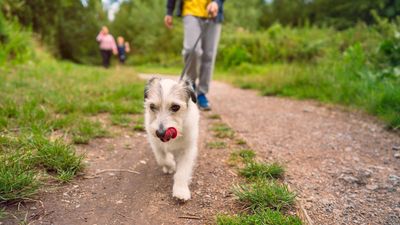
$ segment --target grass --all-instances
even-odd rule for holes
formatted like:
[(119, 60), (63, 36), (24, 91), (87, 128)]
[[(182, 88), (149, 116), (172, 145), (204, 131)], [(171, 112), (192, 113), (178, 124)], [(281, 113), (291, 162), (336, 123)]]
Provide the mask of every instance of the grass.
[(289, 208), (294, 202), (296, 195), (288, 190), (287, 186), (271, 180), (258, 180), (250, 184), (245, 184), (239, 185), (234, 188), (234, 194), (238, 197), (239, 201), (243, 203), (246, 207), (254, 211), (254, 210), (268, 208), (279, 210)]
[(282, 165), (275, 163), (256, 162), (256, 152), (251, 149), (240, 149), (231, 152), (228, 162), (231, 165), (236, 165), (239, 170), (239, 174), (246, 179), (246, 182), (234, 186), (233, 191), (238, 201), (246, 210), (237, 215), (232, 216), (228, 215), (217, 215), (216, 222), (219, 225), (256, 225), (260, 224), (271, 225), (298, 225), (303, 223), (298, 216), (286, 215), (287, 210), (291, 209), (295, 201), (296, 194), (290, 191), (287, 186), (277, 179), (283, 178), (285, 170)]
[(76, 128), (73, 129), (72, 133), (73, 143), (78, 144), (88, 144), (90, 139), (103, 137), (107, 136), (108, 132), (105, 130), (100, 122), (93, 122), (89, 120), (83, 120), (78, 124)]
[(213, 142), (208, 142), (206, 145), (207, 148), (212, 149), (223, 149), (227, 147), (227, 144), (225, 142), (221, 141), (211, 141)]
[(235, 164), (239, 161), (246, 163), (254, 162), (253, 161), (256, 155), (254, 151), (255, 150), (249, 149), (240, 149), (242, 150), (237, 150), (231, 153), (229, 160), (231, 164)]
[(234, 132), (229, 126), (224, 123), (214, 123), (211, 129), (214, 132), (214, 136), (220, 138), (230, 138), (230, 139), (234, 137)]
[(37, 151), (36, 157), (36, 162), (39, 166), (43, 166), (48, 172), (54, 172), (61, 181), (65, 182), (69, 181), (73, 178), (75, 174), (83, 168), (82, 162), (83, 156), (81, 155), (77, 155), (72, 146), (65, 143), (61, 140), (57, 140), (53, 142), (43, 138), (44, 139), (36, 139), (32, 145)]
[(237, 145), (242, 145), (243, 146), (247, 145), (247, 142), (243, 139), (237, 139), (236, 142)]
[(132, 121), (132, 120), (129, 116), (125, 115), (121, 115), (117, 114), (115, 115), (111, 115), (110, 119), (112, 124), (115, 125), (123, 127), (128, 127)]
[(302, 221), (298, 217), (294, 216), (287, 216), (282, 213), (281, 212), (269, 209), (261, 210), (253, 214), (249, 215), (236, 215), (238, 216), (218, 215), (217, 218), (217, 224), (220, 225), (277, 225), (301, 225)]
[(140, 118), (136, 119), (135, 124), (133, 128), (134, 131), (139, 131), (141, 132), (145, 131), (144, 121), (144, 117), (138, 117)]
[(248, 162), (245, 167), (240, 170), (240, 174), (245, 177), (249, 179), (258, 179), (262, 178), (263, 179), (278, 178), (282, 178), (285, 171), (282, 165), (275, 163), (270, 164), (264, 163), (252, 162)]
[(218, 114), (212, 114), (208, 116), (207, 117), (207, 118), (215, 120), (217, 120), (221, 119), (221, 116)]
[[(36, 193), (41, 184), (45, 183), (49, 176), (60, 182), (69, 182), (83, 167), (83, 156), (76, 153), (74, 144), (87, 144), (92, 139), (106, 136), (110, 133), (97, 118), (99, 114), (108, 113), (112, 123), (121, 126), (126, 126), (130, 123), (129, 114), (142, 114), (144, 81), (139, 80), (129, 68), (121, 68), (117, 71), (56, 61), (43, 52), (38, 52), (38, 57), (34, 63), (2, 68), (0, 87), (0, 162), (0, 202), (17, 201), (28, 197)], [(62, 139), (53, 138), (58, 136), (67, 137)]]

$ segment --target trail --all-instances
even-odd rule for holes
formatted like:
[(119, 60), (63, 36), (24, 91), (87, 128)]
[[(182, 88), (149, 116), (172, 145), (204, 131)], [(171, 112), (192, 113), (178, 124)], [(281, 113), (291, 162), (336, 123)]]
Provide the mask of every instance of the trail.
[[(400, 224), (400, 159), (395, 157), (396, 147), (400, 145), (400, 135), (386, 131), (382, 125), (372, 118), (361, 113), (345, 111), (336, 107), (327, 106), (309, 101), (301, 101), (272, 97), (261, 97), (255, 91), (241, 90), (219, 82), (213, 82), (210, 95), (213, 112), (201, 112), (199, 151), (198, 161), (191, 186), (192, 200), (182, 204), (171, 197), (172, 176), (163, 174), (157, 166), (143, 132), (134, 132), (130, 129), (116, 128), (113, 137), (93, 140), (87, 145), (78, 146), (79, 151), (86, 154), (87, 168), (84, 175), (69, 184), (53, 189), (44, 189), (37, 202), (20, 206), (31, 224), (193, 224), (214, 224), (216, 213), (233, 212), (237, 209), (231, 191), (231, 186), (239, 181), (234, 171), (226, 162), (232, 149), (236, 148), (233, 140), (228, 140), (228, 149), (207, 149), (206, 143), (215, 139), (209, 131), (209, 127), (216, 121), (209, 118), (209, 114), (220, 114), (223, 121), (229, 124), (257, 153), (259, 157), (267, 161), (280, 161), (287, 167), (286, 180), (298, 195), (299, 203), (304, 209), (314, 224)], [(95, 173), (107, 169), (133, 170), (139, 172), (116, 171)]]
[(296, 101), (282, 98), (258, 96), (255, 91), (240, 90), (219, 82), (214, 82), (212, 89), (211, 102), (214, 102), (213, 111), (222, 115), (223, 119), (248, 141), (253, 148), (268, 161), (279, 160), (287, 166), (287, 181), (293, 185), (299, 196), (299, 201), (304, 207), (314, 224), (400, 224), (400, 153), (398, 147), (400, 143), (399, 135), (386, 131), (384, 126), (372, 118), (362, 113), (345, 111), (337, 107), (328, 106), (309, 101)]

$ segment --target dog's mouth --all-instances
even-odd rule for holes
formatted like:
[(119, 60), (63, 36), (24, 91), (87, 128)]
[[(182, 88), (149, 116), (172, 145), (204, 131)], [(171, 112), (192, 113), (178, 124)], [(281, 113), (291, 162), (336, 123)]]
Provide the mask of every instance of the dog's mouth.
[(159, 137), (162, 142), (167, 142), (171, 140), (171, 139), (175, 139), (177, 136), (177, 130), (173, 127), (169, 127), (171, 128), (168, 128), (165, 132), (163, 136)]

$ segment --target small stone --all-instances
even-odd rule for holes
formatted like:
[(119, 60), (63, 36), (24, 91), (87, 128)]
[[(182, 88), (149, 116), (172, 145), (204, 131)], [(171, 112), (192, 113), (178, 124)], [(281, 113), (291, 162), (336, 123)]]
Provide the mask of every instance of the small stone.
[(140, 160), (140, 163), (145, 165), (146, 164), (148, 163), (144, 160)]
[(375, 191), (374, 190), (378, 189), (378, 185), (366, 185), (366, 188), (369, 190)]
[(122, 204), (124, 202), (122, 200), (118, 200), (117, 202), (116, 200), (116, 204)]
[(80, 206), (80, 204), (79, 204), (75, 206), (75, 208), (79, 208)]
[(400, 184), (400, 177), (396, 175), (392, 174), (390, 174), (388, 179), (390, 180), (393, 186), (398, 186), (396, 185)]
[(394, 156), (396, 158), (400, 158), (400, 153), (395, 153)]
[(350, 175), (345, 175), (343, 174), (338, 178), (341, 179), (349, 183), (358, 183), (359, 181), (358, 179)]
[(31, 210), (35, 210), (38, 209), (34, 206), (30, 207)]
[(399, 151), (400, 150), (400, 146), (392, 146), (392, 150), (397, 151)]

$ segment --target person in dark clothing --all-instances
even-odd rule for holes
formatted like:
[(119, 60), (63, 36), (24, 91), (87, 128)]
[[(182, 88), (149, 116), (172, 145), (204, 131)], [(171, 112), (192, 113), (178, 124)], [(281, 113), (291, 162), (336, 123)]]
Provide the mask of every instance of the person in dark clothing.
[(127, 52), (128, 54), (130, 51), (130, 46), (128, 42), (125, 42), (123, 37), (119, 36), (117, 39), (117, 46), (119, 62), (122, 64), (124, 64), (126, 60), (127, 56)]

